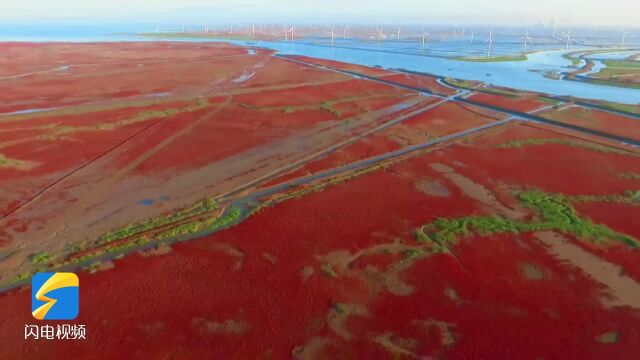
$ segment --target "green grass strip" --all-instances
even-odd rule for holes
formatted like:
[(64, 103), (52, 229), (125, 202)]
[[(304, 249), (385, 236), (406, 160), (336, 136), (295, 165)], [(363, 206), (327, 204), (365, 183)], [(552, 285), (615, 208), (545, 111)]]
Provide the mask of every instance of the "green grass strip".
[(630, 156), (640, 156), (640, 154), (611, 147), (595, 144), (585, 143), (566, 139), (546, 138), (534, 138), (532, 139), (516, 140), (501, 144), (495, 146), (498, 148), (521, 148), (526, 146), (552, 144), (558, 144), (595, 151), (603, 153), (611, 153)]
[(158, 234), (155, 238), (157, 240), (163, 240), (190, 235), (205, 231), (212, 232), (223, 229), (231, 225), (242, 217), (242, 212), (240, 208), (232, 207), (220, 217), (208, 219), (204, 221), (196, 221), (179, 225), (179, 226), (169, 229)]
[(622, 173), (617, 175), (620, 177), (626, 179), (636, 180), (640, 180), (640, 174), (631, 172), (627, 173)]
[(184, 220), (185, 219), (202, 214), (213, 211), (219, 208), (217, 202), (211, 198), (207, 198), (187, 208), (178, 211), (178, 212), (168, 215), (152, 218), (140, 223), (132, 223), (122, 228), (112, 231), (101, 236), (96, 243), (99, 245), (122, 239), (160, 227)]
[[(495, 234), (535, 232), (540, 231), (557, 231), (599, 243), (609, 240), (621, 242), (632, 248), (640, 248), (640, 241), (631, 236), (617, 232), (604, 225), (592, 223), (590, 219), (581, 216), (570, 204), (566, 197), (562, 195), (552, 195), (537, 191), (519, 193), (518, 199), (525, 205), (537, 211), (539, 219), (531, 222), (518, 221), (496, 215), (486, 216), (470, 216), (452, 219), (440, 218), (417, 229), (416, 237), (419, 241), (428, 242), (433, 242), (441, 246), (445, 246), (454, 242), (461, 237), (476, 234), (484, 236)], [(624, 195), (636, 201), (640, 198), (640, 192), (634, 191)]]
[(515, 55), (508, 55), (492, 57), (455, 57), (451, 58), (452, 60), (472, 62), (501, 62), (522, 61), (526, 61), (528, 57), (526, 54), (519, 54)]

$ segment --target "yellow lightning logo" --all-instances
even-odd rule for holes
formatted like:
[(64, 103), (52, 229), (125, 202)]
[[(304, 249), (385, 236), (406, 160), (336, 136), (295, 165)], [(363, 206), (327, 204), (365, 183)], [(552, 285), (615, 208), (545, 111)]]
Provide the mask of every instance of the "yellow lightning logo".
[(32, 312), (34, 318), (41, 320), (45, 317), (49, 310), (56, 304), (57, 300), (46, 296), (50, 292), (57, 289), (68, 287), (79, 287), (79, 282), (78, 277), (72, 273), (55, 273), (40, 287), (35, 296), (36, 299), (45, 303)]

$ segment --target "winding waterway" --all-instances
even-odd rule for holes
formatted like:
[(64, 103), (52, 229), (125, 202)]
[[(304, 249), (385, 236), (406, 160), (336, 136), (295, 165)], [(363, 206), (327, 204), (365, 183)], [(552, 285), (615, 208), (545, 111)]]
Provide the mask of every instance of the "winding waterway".
[(393, 69), (404, 69), (429, 73), (435, 75), (470, 80), (478, 80), (494, 85), (561, 96), (573, 96), (587, 99), (600, 100), (629, 104), (640, 104), (640, 90), (601, 85), (597, 85), (576, 81), (555, 80), (544, 77), (542, 73), (546, 71), (566, 71), (572, 63), (561, 56), (569, 51), (563, 50), (543, 51), (531, 54), (526, 61), (491, 62), (471, 62), (402, 53), (382, 52), (364, 49), (324, 46), (302, 43), (263, 41), (249, 41), (227, 40), (226, 42), (246, 46), (257, 46), (271, 49), (280, 54), (291, 55), (300, 55)]
[(348, 39), (336, 43), (336, 47), (310, 42), (260, 41), (189, 38), (179, 39), (169, 36), (164, 39), (160, 37), (146, 37), (130, 33), (106, 35), (106, 29), (96, 29), (93, 33), (71, 36), (67, 32), (51, 33), (46, 36), (17, 36), (16, 34), (0, 35), (0, 41), (37, 41), (41, 42), (56, 41), (99, 42), (118, 41), (180, 41), (207, 42), (211, 41), (224, 42), (245, 46), (255, 46), (271, 49), (282, 55), (300, 55), (393, 69), (403, 69), (428, 73), (439, 76), (481, 81), (494, 85), (529, 91), (541, 92), (559, 96), (571, 96), (588, 99), (608, 101), (629, 104), (640, 104), (640, 90), (636, 89), (593, 84), (588, 82), (556, 80), (542, 76), (546, 72), (556, 72), (561, 73), (571, 69), (571, 62), (561, 56), (568, 52), (574, 52), (579, 49), (541, 51), (528, 55), (527, 61), (487, 62), (473, 62), (453, 60), (440, 55), (429, 56), (431, 51), (450, 56), (465, 53), (459, 42), (443, 43), (437, 44), (438, 49), (431, 49), (426, 52), (416, 50), (413, 43), (409, 48), (406, 42), (388, 41), (372, 47), (371, 42)]

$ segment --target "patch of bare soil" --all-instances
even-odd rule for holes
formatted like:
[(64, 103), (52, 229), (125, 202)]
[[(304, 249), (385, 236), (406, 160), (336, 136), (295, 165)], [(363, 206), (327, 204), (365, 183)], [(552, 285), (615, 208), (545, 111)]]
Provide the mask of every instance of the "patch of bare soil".
[(496, 210), (500, 214), (512, 219), (523, 219), (527, 214), (522, 211), (512, 209), (502, 204), (497, 198), (494, 193), (485, 187), (462, 175), (457, 173), (451, 168), (445, 165), (436, 163), (431, 165), (433, 169), (439, 172), (445, 177), (455, 184), (465, 195), (477, 201), (486, 206)]
[(323, 349), (329, 344), (331, 340), (327, 338), (323, 337), (315, 336), (308, 340), (306, 344), (298, 346), (293, 349), (291, 354), (294, 359), (301, 360), (315, 360), (321, 358)]
[(369, 311), (364, 306), (357, 304), (334, 304), (326, 316), (327, 323), (330, 329), (339, 336), (348, 341), (352, 339), (353, 335), (349, 331), (346, 326), (347, 319), (351, 316), (360, 316), (362, 317), (369, 316)]
[(415, 351), (420, 343), (415, 339), (407, 338), (401, 338), (390, 332), (389, 332), (378, 335), (373, 340), (373, 341), (387, 350), (395, 358), (421, 358)]
[(630, 277), (624, 274), (621, 267), (600, 258), (592, 254), (578, 246), (571, 243), (563, 236), (553, 232), (546, 231), (537, 233), (536, 237), (548, 246), (548, 251), (556, 258), (580, 269), (596, 281), (608, 287), (610, 292), (605, 296), (601, 300), (605, 306), (629, 306), (640, 310), (640, 284)]
[(449, 197), (451, 193), (445, 186), (436, 180), (428, 179), (422, 179), (415, 184), (416, 188), (420, 191), (426, 194), (431, 196), (442, 197)]

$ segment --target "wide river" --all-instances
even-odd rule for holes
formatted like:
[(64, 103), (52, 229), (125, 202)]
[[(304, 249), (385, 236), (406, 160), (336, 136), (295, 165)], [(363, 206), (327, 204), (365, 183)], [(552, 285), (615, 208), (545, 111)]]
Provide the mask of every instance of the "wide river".
[[(566, 50), (541, 51), (529, 55), (527, 61), (499, 62), (472, 62), (458, 61), (436, 56), (427, 56), (423, 53), (397, 47), (406, 44), (390, 42), (374, 46), (369, 42), (350, 40), (338, 41), (335, 47), (303, 42), (222, 40), (204, 39), (184, 39), (183, 41), (220, 41), (247, 46), (257, 46), (271, 49), (280, 54), (300, 55), (393, 69), (404, 69), (429, 73), (435, 75), (470, 80), (477, 80), (495, 85), (562, 96), (566, 95), (583, 98), (630, 104), (640, 104), (640, 90), (634, 89), (590, 84), (584, 82), (548, 79), (542, 75), (545, 71), (563, 72), (571, 65), (570, 61), (562, 57)], [(107, 29), (97, 29), (92, 33), (84, 33), (78, 37), (76, 32), (67, 29), (52, 28), (45, 36), (39, 31), (36, 36), (21, 29), (15, 33), (0, 33), (0, 41), (74, 41), (81, 42), (104, 41), (152, 41), (158, 38), (147, 38), (128, 33), (106, 35)], [(452, 53), (459, 52), (461, 44), (453, 42), (449, 44), (438, 44), (438, 53)], [(173, 37), (165, 40), (178, 40)]]
[(404, 69), (429, 73), (435, 75), (470, 80), (478, 80), (495, 85), (562, 96), (566, 95), (583, 98), (630, 104), (640, 104), (640, 90), (627, 88), (591, 84), (577, 81), (555, 80), (544, 77), (542, 73), (546, 71), (566, 71), (572, 62), (562, 57), (566, 50), (543, 51), (530, 54), (527, 61), (495, 62), (476, 62), (458, 61), (444, 58), (404, 53), (382, 52), (369, 49), (361, 49), (308, 44), (300, 42), (242, 41), (225, 41), (240, 45), (258, 46), (276, 50), (279, 54), (300, 55), (393, 69)]

